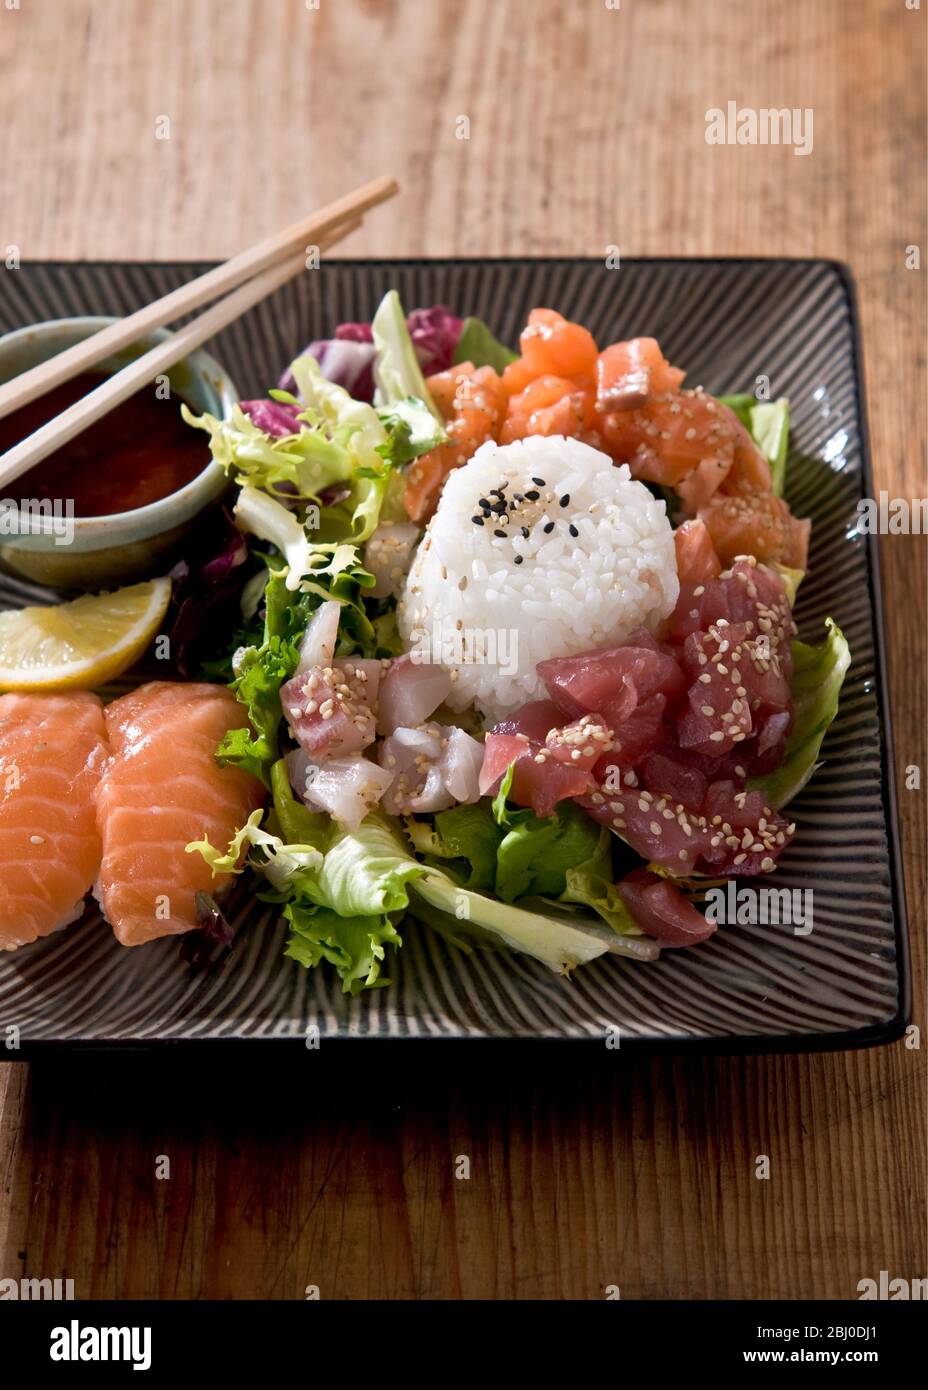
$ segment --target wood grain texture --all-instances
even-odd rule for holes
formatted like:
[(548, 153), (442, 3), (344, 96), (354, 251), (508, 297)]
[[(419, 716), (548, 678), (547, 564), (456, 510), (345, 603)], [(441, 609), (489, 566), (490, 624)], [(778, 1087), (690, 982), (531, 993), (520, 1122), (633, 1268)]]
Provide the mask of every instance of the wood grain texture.
[[(928, 248), (925, 214), (925, 13), (891, 0), (623, 0), (617, 12), (597, 0), (321, 0), (317, 11), (296, 0), (67, 0), (23, 0), (20, 11), (0, 10), (0, 248), (16, 244), (24, 257), (223, 257), (378, 172), (396, 173), (404, 196), (375, 213), (344, 247), (350, 255), (585, 253), (806, 255), (847, 260), (859, 285), (876, 486), (909, 498), (926, 494), (925, 274), (905, 269), (905, 247)], [(626, 1297), (854, 1298), (861, 1277), (925, 1275), (925, 1052), (900, 1044), (872, 1051), (808, 1057), (641, 1059), (606, 1052), (579, 1068), (571, 1052), (490, 1054), (446, 1048), (407, 1070), (390, 1050), (237, 1064), (89, 1057), (0, 1068), (0, 1275), (70, 1275), (83, 1296), (300, 1297), (311, 1283), (326, 1297), (598, 1298), (614, 1282)], [(882, 546), (897, 766), (925, 766), (925, 538), (885, 537)], [(727, 103), (814, 108), (814, 151), (706, 146), (704, 112)], [(925, 1029), (925, 791), (899, 791), (915, 964), (915, 1021)], [(155, 1180), (157, 1155), (171, 1157), (172, 1179)], [(770, 1155), (770, 1181), (753, 1176), (758, 1154)], [(471, 1178), (454, 1177), (454, 1156), (470, 1156)], [(171, 139), (155, 140), (156, 118), (168, 115)], [(455, 138), (458, 117), (469, 117), (470, 139)]]

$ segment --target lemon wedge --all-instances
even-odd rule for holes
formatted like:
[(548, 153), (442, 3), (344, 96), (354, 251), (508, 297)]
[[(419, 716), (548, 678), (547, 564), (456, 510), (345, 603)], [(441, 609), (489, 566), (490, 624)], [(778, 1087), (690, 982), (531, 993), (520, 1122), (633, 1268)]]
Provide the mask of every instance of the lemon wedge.
[(138, 659), (157, 633), (171, 596), (171, 580), (164, 577), (97, 595), (85, 595), (73, 601), (47, 607), (27, 607), (0, 613), (0, 691), (53, 691), (94, 688), (120, 674)]

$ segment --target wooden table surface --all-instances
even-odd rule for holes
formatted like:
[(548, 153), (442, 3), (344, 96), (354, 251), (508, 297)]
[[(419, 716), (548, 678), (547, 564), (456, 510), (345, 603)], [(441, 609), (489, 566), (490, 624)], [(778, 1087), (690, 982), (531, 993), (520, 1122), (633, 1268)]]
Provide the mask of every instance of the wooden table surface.
[[(925, 253), (925, 11), (887, 0), (566, 0), (292, 0), (22, 0), (17, 10), (0, 4), (0, 250), (16, 245), (24, 259), (223, 257), (367, 177), (393, 171), (404, 190), (344, 246), (347, 255), (592, 254), (782, 254), (847, 260), (859, 285), (877, 488), (908, 498), (925, 495), (925, 273), (906, 268), (906, 247)], [(0, 1275), (70, 1276), (79, 1296), (300, 1298), (311, 1283), (327, 1298), (597, 1298), (613, 1283), (628, 1297), (855, 1298), (860, 1278), (925, 1275), (925, 1050), (899, 1043), (871, 1051), (795, 1057), (643, 1060), (612, 1052), (590, 1066), (549, 1048), (500, 1060), (480, 1051), (440, 1050), (424, 1064), (381, 1051), (240, 1066), (230, 1060), (76, 1058), (0, 1066)], [(925, 764), (925, 538), (886, 537), (882, 542), (897, 769)], [(785, 148), (707, 146), (704, 112), (727, 103), (813, 108), (814, 151), (802, 158)], [(915, 1023), (925, 1028), (925, 791), (899, 792), (915, 967)], [(470, 1181), (454, 1178), (454, 1159), (471, 1157)], [(756, 1155), (770, 1155), (770, 1180), (755, 1178)], [(171, 1158), (171, 1180), (155, 1180), (158, 1155)], [(165, 115), (171, 139), (154, 138)]]

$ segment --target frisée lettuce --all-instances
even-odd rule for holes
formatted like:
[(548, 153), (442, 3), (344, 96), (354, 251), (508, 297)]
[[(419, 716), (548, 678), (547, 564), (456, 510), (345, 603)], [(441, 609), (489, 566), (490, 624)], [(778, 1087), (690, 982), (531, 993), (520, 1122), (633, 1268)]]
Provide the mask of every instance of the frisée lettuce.
[(433, 864), (420, 861), (407, 846), (399, 824), (380, 812), (371, 812), (355, 832), (344, 831), (329, 817), (308, 811), (293, 793), (283, 758), (271, 770), (273, 805), (264, 830), (257, 811), (224, 851), (202, 840), (187, 847), (201, 854), (215, 873), (241, 872), (246, 863), (266, 881), (260, 897), (279, 904), (290, 929), (286, 955), (311, 968), (325, 959), (337, 969), (346, 993), (389, 983), (381, 973), (388, 945), (396, 949), (403, 943), (397, 928), (406, 912), (415, 917), (419, 900), (425, 904), (424, 917), (432, 922), (435, 911), (443, 915), (453, 938), (488, 935), (508, 947), (531, 955), (561, 974), (609, 950), (649, 957), (657, 953), (653, 943), (624, 940), (617, 932), (581, 919), (567, 907), (559, 912), (556, 904), (514, 905), (469, 888)]

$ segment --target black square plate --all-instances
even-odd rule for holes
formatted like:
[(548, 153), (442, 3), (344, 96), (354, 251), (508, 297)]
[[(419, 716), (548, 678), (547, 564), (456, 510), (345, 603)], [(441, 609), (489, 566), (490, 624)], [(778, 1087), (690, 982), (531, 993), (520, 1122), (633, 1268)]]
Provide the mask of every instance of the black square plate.
[[(308, 973), (282, 955), (285, 932), (268, 908), (238, 889), (235, 911), (247, 919), (230, 960), (195, 973), (179, 957), (177, 939), (161, 940), (141, 950), (124, 950), (93, 910), (77, 925), (0, 960), (0, 1028), (19, 1025), (23, 1055), (44, 1044), (105, 1046), (232, 1039), (298, 1041), (314, 1023), (325, 1038), (598, 1039), (618, 1027), (623, 1045), (762, 1050), (858, 1046), (898, 1038), (908, 1018), (909, 986), (875, 542), (856, 531), (857, 500), (872, 495), (852, 285), (843, 266), (819, 260), (638, 260), (613, 270), (594, 260), (526, 260), (331, 262), (276, 293), (208, 344), (246, 397), (262, 394), (301, 347), (346, 320), (368, 320), (386, 288), (396, 286), (407, 308), (441, 303), (485, 319), (501, 339), (514, 344), (530, 307), (547, 304), (586, 324), (601, 343), (640, 334), (658, 337), (669, 358), (712, 393), (751, 391), (758, 375), (768, 376), (773, 396), (788, 395), (793, 416), (786, 493), (795, 513), (813, 518), (810, 570), (795, 610), (801, 637), (819, 641), (825, 616), (833, 616), (848, 638), (853, 658), (837, 718), (822, 747), (824, 764), (789, 810), (799, 829), (780, 865), (777, 885), (814, 892), (814, 932), (804, 937), (783, 926), (727, 927), (697, 950), (668, 952), (652, 965), (606, 955), (562, 980), (527, 958), (479, 950), (464, 956), (409, 919), (401, 930), (406, 944), (390, 964), (391, 987), (349, 998), (325, 968)], [(1, 277), (0, 332), (61, 315), (126, 314), (208, 268), (195, 264), (35, 263)], [(48, 599), (30, 586), (1, 580), (0, 607)]]

